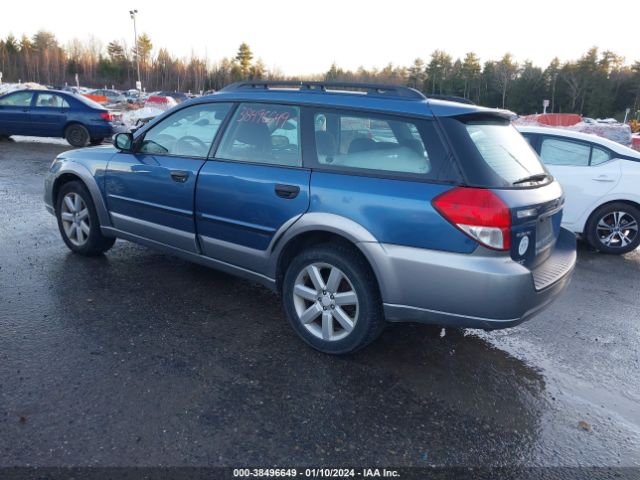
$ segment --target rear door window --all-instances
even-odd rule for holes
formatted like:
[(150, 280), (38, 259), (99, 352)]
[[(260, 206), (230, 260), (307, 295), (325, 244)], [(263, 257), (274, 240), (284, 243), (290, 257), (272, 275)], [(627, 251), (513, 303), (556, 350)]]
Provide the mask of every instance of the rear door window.
[(314, 113), (314, 129), (317, 161), (320, 167), (335, 170), (351, 170), (383, 174), (417, 175), (423, 178), (438, 180), (452, 180), (455, 176), (451, 165), (447, 160), (444, 148), (431, 121), (351, 112), (322, 111)]
[(64, 98), (59, 95), (47, 93), (39, 93), (37, 98), (36, 105), (38, 107), (61, 108), (70, 108), (69, 104)]
[(300, 142), (300, 109), (296, 106), (268, 104), (247, 104), (240, 104), (225, 132), (216, 156), (218, 159), (285, 166), (302, 166), (302, 161)]
[(588, 166), (589, 162), (591, 149), (590, 145), (585, 143), (563, 139), (547, 137), (542, 140), (540, 152), (540, 156), (543, 162), (548, 165), (583, 166)]

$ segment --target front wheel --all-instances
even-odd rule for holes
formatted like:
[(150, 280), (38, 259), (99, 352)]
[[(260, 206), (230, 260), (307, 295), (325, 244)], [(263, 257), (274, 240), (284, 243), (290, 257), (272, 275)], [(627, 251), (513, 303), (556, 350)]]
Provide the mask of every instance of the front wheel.
[(592, 246), (603, 253), (612, 254), (623, 254), (635, 250), (640, 244), (639, 224), (640, 220), (640, 210), (632, 205), (621, 202), (614, 202), (600, 207), (593, 212), (586, 226), (586, 238)]
[(107, 237), (102, 234), (96, 210), (91, 197), (85, 185), (78, 181), (72, 181), (63, 185), (58, 195), (56, 205), (56, 215), (60, 232), (65, 243), (73, 252), (88, 256), (93, 256), (105, 252), (113, 246), (116, 239), (112, 237)]
[(73, 124), (68, 126), (65, 130), (65, 138), (70, 145), (74, 147), (84, 147), (88, 145), (90, 141), (90, 136), (88, 130), (83, 125), (77, 124)]
[(293, 328), (304, 341), (314, 348), (325, 353), (340, 354), (352, 352), (364, 347), (377, 338), (384, 328), (385, 324), (378, 287), (370, 267), (361, 255), (353, 249), (345, 246), (324, 244), (305, 250), (292, 260), (286, 271), (283, 284), (283, 300), (287, 316)]

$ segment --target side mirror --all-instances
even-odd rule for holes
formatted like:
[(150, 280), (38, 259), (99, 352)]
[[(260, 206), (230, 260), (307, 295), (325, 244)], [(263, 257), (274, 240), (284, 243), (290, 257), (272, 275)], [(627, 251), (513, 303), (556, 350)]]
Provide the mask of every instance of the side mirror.
[(290, 144), (288, 137), (281, 135), (272, 135), (271, 138), (271, 142), (273, 147), (277, 147), (282, 148), (289, 146)]
[(127, 152), (131, 152), (133, 145), (133, 137), (131, 133), (117, 133), (114, 138), (114, 146), (119, 150)]

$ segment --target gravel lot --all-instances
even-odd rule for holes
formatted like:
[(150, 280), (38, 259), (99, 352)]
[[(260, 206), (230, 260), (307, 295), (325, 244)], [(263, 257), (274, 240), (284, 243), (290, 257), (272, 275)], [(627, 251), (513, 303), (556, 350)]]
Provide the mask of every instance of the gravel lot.
[(131, 465), (332, 466), (522, 465), (527, 466), (640, 466), (640, 294), (640, 250), (619, 258), (598, 254), (581, 244), (575, 278), (565, 295), (541, 315), (514, 329), (495, 332), (448, 330), (420, 325), (394, 325), (374, 345), (355, 355), (337, 358), (314, 352), (299, 341), (286, 322), (278, 296), (254, 284), (120, 240), (103, 258), (84, 258), (71, 254), (60, 239), (54, 218), (45, 211), (42, 199), (43, 175), (54, 156), (68, 146), (22, 140), (0, 144), (0, 466), (127, 466)]

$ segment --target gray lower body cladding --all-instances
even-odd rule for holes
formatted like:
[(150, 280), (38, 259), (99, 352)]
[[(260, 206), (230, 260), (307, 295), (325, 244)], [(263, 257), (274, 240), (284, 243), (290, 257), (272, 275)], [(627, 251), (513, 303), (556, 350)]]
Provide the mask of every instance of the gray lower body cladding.
[[(539, 268), (554, 271), (556, 276), (541, 289), (536, 288), (536, 270), (532, 271), (505, 256), (491, 255), (468, 255), (419, 249), (394, 245), (366, 244), (360, 246), (368, 251), (369, 258), (376, 258), (374, 269), (379, 280), (387, 320), (392, 322), (409, 321), (456, 327), (495, 329), (513, 326), (529, 318), (551, 303), (569, 283), (576, 262), (575, 237), (570, 231), (562, 229), (553, 253)], [(550, 269), (549, 266), (558, 264), (558, 268)]]

